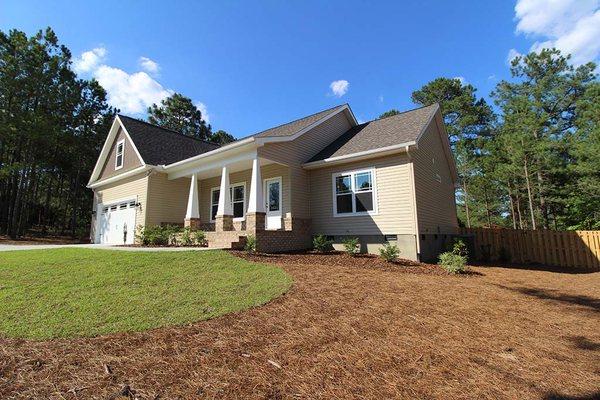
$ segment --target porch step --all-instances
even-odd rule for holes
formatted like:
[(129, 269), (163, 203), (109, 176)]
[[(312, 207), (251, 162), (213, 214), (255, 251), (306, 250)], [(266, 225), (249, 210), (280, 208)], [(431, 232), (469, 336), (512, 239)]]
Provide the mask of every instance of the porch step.
[(246, 235), (245, 231), (226, 231), (224, 232), (206, 232), (206, 237), (208, 244), (208, 248), (216, 248), (239, 249), (243, 249), (246, 243)]

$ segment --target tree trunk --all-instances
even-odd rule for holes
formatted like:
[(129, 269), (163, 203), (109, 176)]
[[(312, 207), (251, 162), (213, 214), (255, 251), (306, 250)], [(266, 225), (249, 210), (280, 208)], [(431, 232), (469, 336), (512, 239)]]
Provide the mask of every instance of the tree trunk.
[(509, 197), (510, 206), (512, 222), (513, 224), (513, 229), (516, 229), (517, 225), (515, 215), (515, 211), (513, 198), (510, 184), (508, 185), (507, 185)]
[(530, 182), (528, 168), (527, 158), (525, 155), (524, 162), (524, 171), (525, 177), (528, 196), (528, 200), (529, 204), (530, 212), (532, 227), (533, 230), (536, 230), (536, 225), (533, 201)]
[(471, 227), (470, 219), (470, 215), (468, 201), (468, 193), (466, 181), (463, 177), (463, 188), (465, 207), (465, 211), (467, 223), (467, 228)]

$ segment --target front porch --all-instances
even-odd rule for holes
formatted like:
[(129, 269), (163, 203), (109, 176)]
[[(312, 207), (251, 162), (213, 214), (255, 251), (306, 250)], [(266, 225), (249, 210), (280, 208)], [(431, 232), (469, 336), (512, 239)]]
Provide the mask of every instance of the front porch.
[(277, 252), (301, 249), (310, 247), (310, 221), (306, 219), (294, 218), (291, 206), (291, 196), (290, 167), (258, 156), (256, 152), (224, 160), (218, 165), (201, 166), (177, 173), (169, 174), (169, 179), (189, 178), (189, 187), (184, 225), (192, 229), (205, 231), (209, 247), (239, 249), (244, 247), (247, 236), (252, 235), (256, 238), (257, 250), (265, 252)]

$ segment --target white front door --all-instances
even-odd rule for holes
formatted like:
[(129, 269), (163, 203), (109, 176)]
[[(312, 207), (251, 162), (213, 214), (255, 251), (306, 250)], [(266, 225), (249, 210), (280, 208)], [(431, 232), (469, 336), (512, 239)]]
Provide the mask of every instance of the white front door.
[(266, 222), (265, 220), (266, 229), (274, 230), (281, 229), (282, 223), (282, 181), (281, 177), (265, 179), (264, 184), (264, 194), (266, 213)]

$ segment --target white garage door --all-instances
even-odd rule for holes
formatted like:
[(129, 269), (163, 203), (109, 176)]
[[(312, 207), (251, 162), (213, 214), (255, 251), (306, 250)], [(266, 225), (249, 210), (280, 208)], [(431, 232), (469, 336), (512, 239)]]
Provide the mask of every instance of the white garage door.
[(97, 232), (97, 243), (110, 244), (131, 244), (134, 242), (135, 234), (136, 200), (130, 200), (108, 205), (101, 205), (99, 208), (99, 214)]

